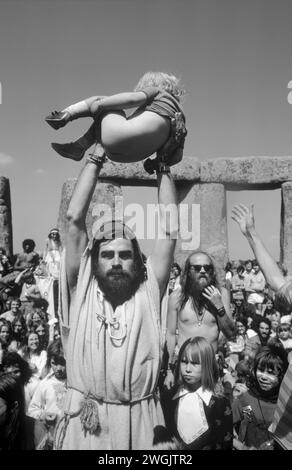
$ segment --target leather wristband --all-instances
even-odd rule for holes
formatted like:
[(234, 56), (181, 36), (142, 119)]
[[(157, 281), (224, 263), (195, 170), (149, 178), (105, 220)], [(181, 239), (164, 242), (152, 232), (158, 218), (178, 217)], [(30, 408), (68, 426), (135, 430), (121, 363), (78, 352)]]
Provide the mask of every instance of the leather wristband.
[(105, 162), (106, 161), (106, 157), (105, 153), (101, 156), (99, 156), (95, 154), (89, 154), (89, 155), (86, 159), (87, 162), (102, 166)]
[(224, 306), (222, 307), (221, 308), (217, 310), (217, 313), (219, 317), (223, 317), (224, 316), (226, 312)]
[(168, 166), (165, 162), (159, 161), (158, 162), (157, 169), (157, 173), (170, 173), (170, 169), (169, 164)]

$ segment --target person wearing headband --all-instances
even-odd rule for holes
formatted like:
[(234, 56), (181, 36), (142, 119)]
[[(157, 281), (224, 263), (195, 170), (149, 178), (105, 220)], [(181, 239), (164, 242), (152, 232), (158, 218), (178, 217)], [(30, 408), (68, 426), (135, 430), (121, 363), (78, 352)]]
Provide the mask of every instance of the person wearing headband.
[(122, 220), (111, 220), (102, 224), (89, 242), (85, 222), (86, 216), (105, 157), (102, 147), (98, 146), (95, 154), (89, 157), (79, 177), (70, 202), (67, 214), (68, 223), (64, 251), (62, 255), (60, 283), (60, 322), (62, 339), (66, 355), (68, 388), (64, 408), (64, 416), (57, 427), (54, 448), (68, 450), (107, 450), (151, 449), (156, 426), (164, 426), (164, 418), (156, 391), (162, 354), (161, 302), (166, 291), (178, 232), (178, 215), (176, 189), (168, 166), (160, 161), (157, 167), (158, 198), (160, 215), (160, 236), (155, 242), (153, 251), (145, 264), (136, 236)]

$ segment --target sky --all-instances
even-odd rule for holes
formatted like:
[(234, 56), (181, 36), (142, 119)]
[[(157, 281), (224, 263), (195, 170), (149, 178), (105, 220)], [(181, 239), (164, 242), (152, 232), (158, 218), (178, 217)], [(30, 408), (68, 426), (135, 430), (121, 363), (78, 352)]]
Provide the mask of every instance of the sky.
[[(159, 70), (171, 72), (180, 77), (187, 91), (184, 104), (188, 130), (184, 154), (201, 159), (252, 156), (288, 156), (292, 154), (292, 108), (287, 99), (288, 91), (287, 86), (292, 77), (291, 45), (292, 41), (292, 0), (57, 0), (0, 0), (0, 77), (1, 89), (0, 120), (0, 175), (10, 179), (12, 207), (14, 252), (21, 251), (21, 241), (25, 238), (35, 238), (37, 249), (42, 250), (49, 229), (56, 225), (62, 186), (66, 179), (78, 176), (83, 164), (60, 158), (50, 147), (51, 141), (62, 142), (73, 140), (87, 128), (89, 121), (84, 119), (77, 121), (58, 131), (51, 130), (43, 118), (52, 111), (95, 94), (108, 95), (123, 91), (131, 91), (142, 75), (148, 70)], [(227, 197), (230, 258), (248, 258), (250, 252), (237, 227), (230, 219), (230, 210), (235, 202), (254, 203), (258, 230), (274, 256), (279, 256), (280, 190), (272, 191), (227, 192)], [(155, 202), (156, 196), (154, 189), (127, 188), (125, 192), (125, 202)]]

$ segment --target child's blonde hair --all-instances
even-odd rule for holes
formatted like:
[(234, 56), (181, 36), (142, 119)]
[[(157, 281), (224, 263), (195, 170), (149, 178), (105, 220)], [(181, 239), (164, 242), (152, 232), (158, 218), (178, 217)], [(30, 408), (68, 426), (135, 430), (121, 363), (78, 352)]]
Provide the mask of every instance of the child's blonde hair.
[(150, 87), (157, 87), (169, 93), (175, 97), (179, 102), (181, 97), (185, 94), (184, 88), (179, 84), (180, 80), (176, 76), (172, 75), (162, 72), (155, 72), (149, 71), (144, 74), (139, 81), (134, 90), (134, 91), (138, 91), (145, 88)]
[(181, 347), (179, 352), (175, 375), (175, 382), (178, 386), (184, 383), (182, 376), (180, 367), (182, 360), (186, 360), (194, 362), (199, 362), (201, 365), (201, 385), (204, 391), (206, 389), (214, 392), (219, 376), (219, 371), (214, 351), (212, 345), (203, 337), (194, 337), (188, 339)]

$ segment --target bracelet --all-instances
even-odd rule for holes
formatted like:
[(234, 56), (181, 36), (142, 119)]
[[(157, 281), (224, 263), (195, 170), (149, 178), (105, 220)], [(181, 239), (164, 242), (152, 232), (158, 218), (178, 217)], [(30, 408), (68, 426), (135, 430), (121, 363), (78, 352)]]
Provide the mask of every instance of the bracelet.
[(86, 159), (87, 163), (92, 163), (96, 165), (103, 165), (107, 159), (107, 158), (104, 152), (102, 156), (100, 156), (99, 155), (92, 153), (94, 154), (89, 154), (89, 155)]
[(170, 173), (170, 169), (169, 165), (168, 165), (165, 163), (161, 161), (158, 161), (157, 170), (156, 169), (157, 174), (160, 173)]
[(224, 316), (226, 312), (224, 306), (222, 307), (221, 308), (217, 310), (217, 313), (219, 317), (223, 317)]

